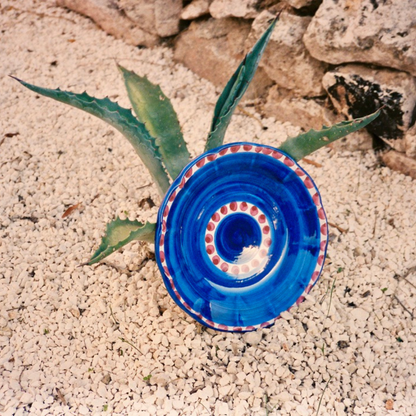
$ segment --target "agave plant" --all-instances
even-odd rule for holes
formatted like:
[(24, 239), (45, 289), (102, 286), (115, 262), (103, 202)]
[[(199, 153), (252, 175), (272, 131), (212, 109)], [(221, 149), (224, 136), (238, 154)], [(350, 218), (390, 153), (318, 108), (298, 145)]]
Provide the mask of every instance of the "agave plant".
[[(146, 78), (119, 66), (134, 113), (107, 98), (99, 99), (89, 96), (86, 92), (78, 94), (58, 89), (48, 89), (39, 87), (17, 79), (24, 86), (37, 93), (76, 107), (100, 118), (121, 132), (129, 141), (149, 171), (162, 198), (165, 197), (165, 203), (161, 205), (164, 211), (159, 213), (158, 223), (142, 222), (117, 218), (108, 224), (105, 234), (98, 249), (87, 263), (91, 265), (98, 262), (132, 241), (137, 240), (154, 242), (156, 233), (157, 243), (162, 245), (165, 234), (165, 217), (171, 201), (190, 175), (188, 170), (185, 177), (181, 177), (191, 158), (182, 134), (178, 119), (171, 103), (158, 86), (153, 84)], [(194, 168), (220, 153), (211, 153), (222, 146), (225, 133), (234, 111), (250, 83), (278, 18), (276, 18), (257, 42), (241, 63), (225, 87), (216, 104), (211, 126), (205, 146), (205, 153), (193, 162)], [(256, 151), (283, 157), (286, 164), (291, 165), (320, 148), (366, 126), (379, 115), (379, 111), (365, 117), (349, 121), (345, 121), (330, 127), (323, 126), (322, 131), (311, 130), (306, 133), (287, 139), (278, 149), (260, 148)], [(179, 294), (165, 263), (165, 253), (157, 250), (158, 263), (169, 291), (179, 305), (201, 323), (219, 330), (250, 330), (273, 322), (267, 321), (257, 325), (238, 325), (229, 326), (207, 318), (195, 305), (191, 306)], [(221, 151), (232, 153), (238, 148), (249, 150), (255, 143), (225, 148)], [(226, 210), (237, 206), (236, 202), (227, 202), (215, 216)], [(262, 218), (255, 206), (250, 204), (251, 209), (255, 211), (258, 218)], [(212, 235), (206, 235), (206, 240), (212, 239)], [(242, 210), (248, 207), (243, 203)]]

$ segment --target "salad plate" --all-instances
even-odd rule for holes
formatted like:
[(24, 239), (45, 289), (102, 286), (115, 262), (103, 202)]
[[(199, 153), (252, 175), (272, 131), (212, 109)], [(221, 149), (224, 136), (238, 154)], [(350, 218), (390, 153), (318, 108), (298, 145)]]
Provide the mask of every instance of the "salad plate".
[(159, 210), (155, 243), (156, 259), (168, 291), (177, 304), (186, 312), (203, 325), (222, 331), (249, 331), (272, 325), (281, 313), (302, 302), (317, 281), (322, 270), (326, 253), (328, 224), (320, 195), (310, 176), (287, 154), (270, 146), (241, 142), (225, 145), (202, 154), (187, 165), (168, 190)]

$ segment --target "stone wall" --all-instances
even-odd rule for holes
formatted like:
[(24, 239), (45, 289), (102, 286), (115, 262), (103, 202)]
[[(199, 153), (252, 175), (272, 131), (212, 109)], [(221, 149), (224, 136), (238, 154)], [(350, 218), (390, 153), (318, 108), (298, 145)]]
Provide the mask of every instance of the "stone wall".
[(247, 94), (248, 99), (259, 99), (261, 112), (278, 120), (288, 121), (305, 129), (316, 128), (348, 118), (363, 116), (382, 107), (382, 114), (368, 129), (336, 145), (351, 150), (372, 148), (375, 141), (383, 140), (390, 150), (383, 154), (384, 163), (416, 178), (416, 0), (285, 0), (140, 0), (57, 0), (58, 4), (88, 16), (109, 33), (131, 44), (151, 47), (166, 39), (173, 40), (174, 58), (219, 87), (223, 87), (245, 54), (259, 37), (279, 10), (285, 8), (271, 38), (255, 78)]

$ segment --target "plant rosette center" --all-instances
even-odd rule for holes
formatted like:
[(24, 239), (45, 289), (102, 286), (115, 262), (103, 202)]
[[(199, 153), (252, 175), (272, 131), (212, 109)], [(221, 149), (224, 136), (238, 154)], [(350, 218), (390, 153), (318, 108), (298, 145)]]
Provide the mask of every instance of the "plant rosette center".
[(170, 187), (160, 207), (155, 239), (156, 259), (168, 291), (176, 303), (186, 312), (203, 325), (222, 331), (249, 331), (272, 325), (279, 317), (281, 313), (302, 302), (317, 281), (322, 270), (326, 253), (328, 224), (319, 193), (311, 178), (290, 156), (273, 147), (251, 143), (231, 143), (206, 152), (188, 164)]

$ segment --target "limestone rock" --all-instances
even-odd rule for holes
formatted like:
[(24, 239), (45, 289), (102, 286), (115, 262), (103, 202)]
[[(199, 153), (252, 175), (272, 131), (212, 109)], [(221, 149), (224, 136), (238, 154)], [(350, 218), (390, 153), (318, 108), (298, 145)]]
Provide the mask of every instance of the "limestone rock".
[[(188, 30), (181, 33), (176, 41), (174, 52), (174, 60), (182, 63), (198, 75), (210, 81), (215, 85), (223, 88), (237, 68), (244, 56), (244, 49), (245, 41), (250, 31), (250, 23), (242, 20), (230, 19), (209, 19), (209, 20), (198, 22), (196, 21), (192, 22)], [(259, 68), (244, 98), (254, 98), (263, 95), (272, 82), (263, 71)]]
[(250, 27), (249, 23), (230, 19), (223, 19), (219, 20), (209, 19), (210, 20), (199, 22), (192, 22), (188, 30), (180, 34), (175, 45), (174, 56), (175, 60), (184, 64), (189, 68), (200, 76), (209, 80), (218, 86), (225, 85), (234, 70), (237, 68), (239, 59), (243, 58), (244, 46), (244, 42), (249, 33)]
[(148, 32), (163, 37), (171, 36), (179, 33), (179, 23), (182, 10), (182, 0), (118, 0), (120, 6), (128, 17), (139, 27)]
[(140, 22), (140, 27), (144, 30), (157, 36), (156, 24), (155, 19), (155, 3), (153, 0), (149, 1), (140, 0), (136, 1), (132, 0), (118, 0), (118, 4), (121, 9), (129, 19), (137, 25), (137, 22)]
[(416, 123), (415, 123), (412, 128), (411, 128), (406, 132), (404, 136), (405, 150), (407, 156), (416, 159)]
[(209, 14), (209, 6), (212, 0), (194, 0), (183, 9), (181, 13), (181, 19), (186, 20), (193, 20), (202, 16)]
[(248, 19), (255, 18), (258, 14), (256, 7), (258, 0), (214, 0), (210, 6), (209, 9), (211, 16), (217, 19), (221, 19), (229, 17), (236, 17)]
[(367, 127), (368, 131), (388, 142), (395, 149), (404, 153), (405, 149), (404, 133), (414, 124), (414, 114), (416, 103), (416, 79), (406, 73), (387, 69), (373, 69), (360, 65), (347, 65), (328, 72), (323, 79), (323, 84), (328, 93), (335, 108), (340, 112), (351, 118), (361, 117), (371, 113), (384, 106), (379, 117)]
[[(262, 67), (270, 78), (278, 85), (283, 88), (291, 90), (296, 94), (302, 96), (318, 96), (323, 94), (324, 90), (321, 83), (322, 78), (326, 70), (326, 64), (318, 61), (310, 56), (303, 43), (302, 38), (311, 19), (310, 17), (304, 17), (283, 13), (273, 32), (269, 43), (260, 62), (260, 67)], [(263, 11), (254, 21), (252, 26), (252, 30), (246, 45), (247, 49), (252, 46), (268, 26), (275, 16), (267, 11)]]
[(393, 170), (398, 171), (406, 175), (408, 175), (415, 179), (416, 179), (416, 160), (409, 157), (402, 153), (392, 150), (382, 155), (382, 160), (389, 168)]
[(273, 7), (282, 1), (280, 0), (213, 0), (209, 8), (210, 15), (217, 19), (232, 17), (248, 19), (252, 19), (258, 16), (261, 10), (269, 9), (276, 13), (281, 7)]
[(287, 7), (287, 5), (285, 1), (281, 0), (258, 0), (257, 2), (256, 9), (260, 11), (267, 10), (271, 11), (272, 13), (276, 13), (276, 14), (281, 10)]
[(297, 9), (313, 7), (314, 9), (318, 7), (322, 2), (322, 0), (286, 0), (287, 3), (291, 6)]
[(182, 9), (182, 0), (156, 0), (155, 5), (155, 16), (156, 26), (158, 34), (162, 37), (171, 36), (179, 33), (180, 28), (179, 27), (180, 16)]
[(350, 62), (364, 62), (394, 68), (416, 74), (416, 5), (415, 0), (359, 0), (324, 0), (311, 22), (304, 36), (304, 42), (311, 55), (317, 59), (333, 64), (338, 64)]
[(269, 117), (273, 117), (277, 120), (284, 122), (289, 122), (294, 125), (302, 127), (304, 130), (317, 129), (321, 129), (324, 122), (326, 110), (324, 106), (323, 100), (317, 101), (294, 96), (287, 90), (282, 89), (277, 86), (273, 86), (270, 90), (265, 104), (262, 109), (265, 116)]
[(115, 0), (57, 0), (57, 6), (65, 7), (79, 13), (89, 17), (106, 32), (117, 38), (123, 39), (126, 43), (134, 45), (142, 45), (150, 47), (158, 43), (158, 36), (147, 32), (138, 27), (127, 17), (121, 13)]

